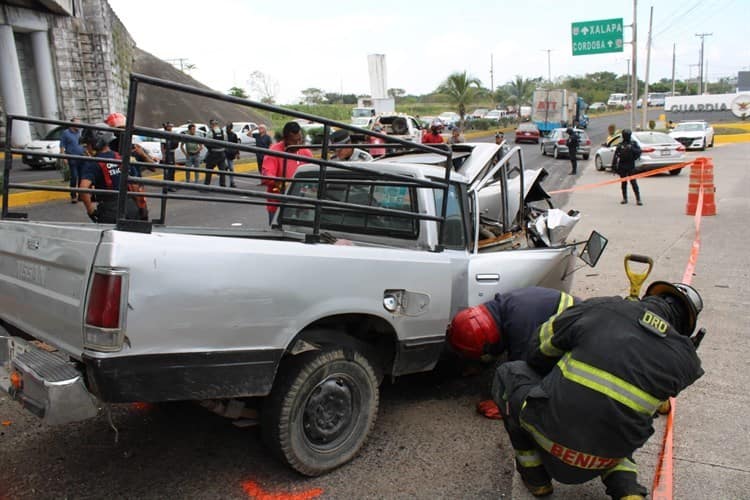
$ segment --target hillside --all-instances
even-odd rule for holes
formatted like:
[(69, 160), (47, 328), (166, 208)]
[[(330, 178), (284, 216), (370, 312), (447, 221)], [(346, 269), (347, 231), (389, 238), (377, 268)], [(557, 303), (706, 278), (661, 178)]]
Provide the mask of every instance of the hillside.
[[(136, 124), (160, 128), (163, 122), (170, 121), (178, 125), (191, 121), (206, 124), (212, 118), (219, 120), (222, 124), (228, 121), (252, 121), (258, 123), (268, 120), (249, 109), (242, 106), (205, 98), (148, 85), (139, 86), (139, 92), (136, 110)], [(133, 68), (135, 72), (208, 90), (211, 89), (171, 65), (136, 47), (136, 54)]]

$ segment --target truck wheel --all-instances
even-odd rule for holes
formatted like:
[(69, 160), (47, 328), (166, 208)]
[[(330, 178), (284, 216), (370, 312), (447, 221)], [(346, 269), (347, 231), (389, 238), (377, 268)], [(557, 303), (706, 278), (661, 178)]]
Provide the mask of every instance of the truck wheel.
[(262, 415), (262, 433), (265, 444), (276, 456), (303, 475), (316, 476), (331, 470), (351, 460), (360, 450), (376, 419), (379, 401), (378, 380), (371, 362), (356, 349), (346, 348), (332, 348), (324, 350), (309, 351), (288, 359), (281, 367), (271, 395), (265, 400)]

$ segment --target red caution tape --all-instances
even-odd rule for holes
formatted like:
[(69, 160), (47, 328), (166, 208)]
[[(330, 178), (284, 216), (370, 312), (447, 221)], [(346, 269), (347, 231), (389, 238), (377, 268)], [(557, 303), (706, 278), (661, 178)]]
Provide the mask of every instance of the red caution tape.
[(622, 182), (626, 182), (632, 179), (637, 179), (656, 175), (668, 172), (672, 170), (680, 169), (692, 165), (693, 161), (668, 166), (629, 176), (622, 178), (618, 178), (591, 184), (582, 185), (571, 188), (553, 191), (551, 191), (547, 194), (555, 194), (572, 192), (592, 189), (611, 184), (618, 184)]
[[(675, 398), (670, 398), (670, 410), (668, 414), (659, 458), (654, 476), (652, 498), (654, 500), (672, 500), (673, 496), (673, 426), (676, 402)], [(702, 213), (704, 191), (702, 185), (699, 190), (696, 211), (694, 216), (695, 234), (688, 262), (683, 275), (682, 282), (690, 285), (695, 270), (700, 248), (700, 229)]]
[(323, 493), (323, 489), (317, 488), (295, 493), (289, 492), (268, 492), (262, 489), (255, 481), (250, 480), (242, 483), (243, 490), (252, 498), (259, 500), (310, 500), (319, 496)]

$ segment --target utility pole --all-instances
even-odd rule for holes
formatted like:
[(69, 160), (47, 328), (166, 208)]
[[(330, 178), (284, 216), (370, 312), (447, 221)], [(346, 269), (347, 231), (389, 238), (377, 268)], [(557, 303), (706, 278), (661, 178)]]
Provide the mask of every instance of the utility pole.
[[(687, 93), (689, 94), (690, 84), (691, 79), (692, 81), (692, 68), (701, 66), (698, 64), (690, 64), (689, 67), (689, 76), (688, 80), (686, 84)], [(696, 79), (697, 81), (697, 76)]]
[(699, 75), (699, 95), (702, 95), (704, 91), (704, 75), (703, 71), (704, 59), (704, 40), (706, 36), (712, 36), (712, 33), (700, 33), (694, 35), (701, 38), (700, 59), (699, 70), (700, 74)]
[(185, 63), (189, 60), (186, 58), (175, 58), (173, 59), (166, 59), (166, 61), (176, 67), (176, 63), (178, 63), (181, 72), (184, 72)]
[(626, 95), (630, 93), (631, 74), (630, 59), (628, 59), (630, 58), (626, 59), (626, 80), (627, 78), (626, 85)]
[(632, 131), (636, 121), (635, 116), (636, 107), (634, 98), (638, 93), (637, 68), (637, 0), (633, 0), (633, 12), (632, 35), (632, 78), (631, 87), (632, 91), (631, 98), (630, 121), (630, 127)]
[(676, 52), (675, 52), (677, 45), (678, 44), (673, 43), (672, 46), (672, 95), (674, 95), (674, 70), (675, 64), (677, 61)]
[(652, 38), (653, 5), (650, 9), (649, 28), (647, 43), (647, 56), (645, 78), (644, 91), (642, 99), (642, 107), (641, 130), (647, 130), (647, 121), (648, 99), (649, 83), (650, 61)]
[(492, 54), (491, 53), (490, 68), (491, 85), (490, 90), (493, 94), (495, 90), (494, 83), (494, 55)]
[(551, 75), (551, 58), (550, 54), (553, 49), (542, 49), (542, 50), (547, 52), (548, 64), (548, 80), (550, 88), (551, 88), (552, 84)]

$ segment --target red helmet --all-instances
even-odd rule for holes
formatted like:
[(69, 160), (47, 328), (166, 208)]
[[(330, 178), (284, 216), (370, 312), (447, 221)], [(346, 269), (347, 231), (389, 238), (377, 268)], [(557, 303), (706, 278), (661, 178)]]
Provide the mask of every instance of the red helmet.
[(121, 113), (112, 113), (106, 117), (105, 122), (108, 126), (116, 128), (123, 128), (126, 124), (126, 120), (125, 116)]
[(464, 309), (457, 314), (452, 321), (448, 333), (448, 341), (454, 350), (467, 357), (478, 360), (485, 352), (485, 345), (498, 343), (501, 339), (499, 331), (491, 314), (485, 305), (481, 305)]

